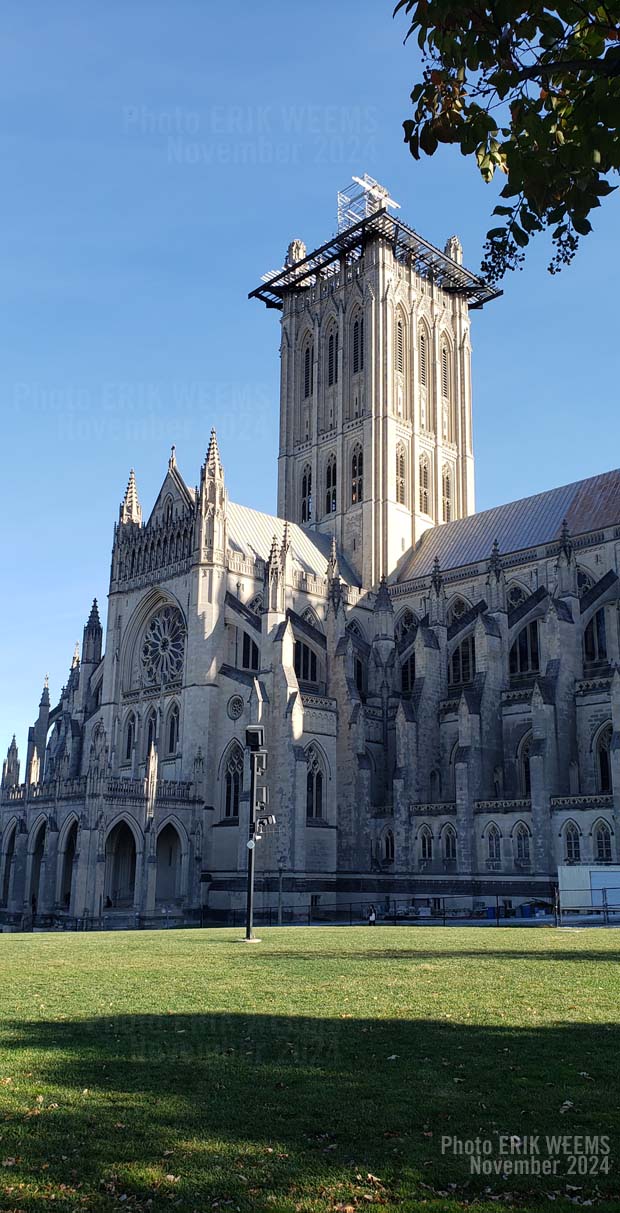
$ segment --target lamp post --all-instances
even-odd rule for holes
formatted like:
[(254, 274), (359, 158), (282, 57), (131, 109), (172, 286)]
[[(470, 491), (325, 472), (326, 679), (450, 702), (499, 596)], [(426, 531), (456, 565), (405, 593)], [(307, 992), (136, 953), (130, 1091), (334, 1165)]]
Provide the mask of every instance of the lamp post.
[(255, 850), (257, 838), (256, 820), (257, 804), (257, 773), (264, 774), (266, 770), (267, 753), (264, 747), (264, 730), (262, 725), (254, 725), (246, 727), (246, 747), (249, 751), (250, 767), (250, 785), (249, 804), (247, 875), (246, 919), (245, 942), (259, 942), (253, 933), (254, 870), (255, 866)]

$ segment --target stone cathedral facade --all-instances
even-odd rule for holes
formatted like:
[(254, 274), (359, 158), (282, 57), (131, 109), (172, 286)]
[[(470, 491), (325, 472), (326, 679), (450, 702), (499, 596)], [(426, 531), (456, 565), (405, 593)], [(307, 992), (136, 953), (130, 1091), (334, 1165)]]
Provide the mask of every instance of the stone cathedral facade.
[(439, 251), (393, 215), (386, 193), (365, 177), (357, 198), (345, 197), (337, 235), (310, 255), (299, 240), (290, 244), (284, 266), (252, 293), (281, 316), (281, 389), (277, 518), (230, 501), (214, 431), (194, 489), (182, 477), (173, 448), (159, 496), (145, 517), (132, 471), (115, 528), (105, 639), (95, 601), (61, 693), (52, 702), (46, 680), (28, 743), (22, 779), (15, 740), (4, 761), (0, 807), (0, 921), (17, 922), (24, 913), (115, 916), (119, 923), (167, 912), (185, 918), (244, 905), (249, 793), (245, 727), (263, 722), (269, 754), (270, 811), (277, 819), (257, 846), (257, 908), (275, 906), (278, 893), (298, 907), (406, 897), (530, 900), (549, 896), (559, 865), (617, 863), (620, 816), (620, 471), (475, 514), (469, 313), (492, 299), (494, 292), (463, 266), (460, 243), (454, 237)]

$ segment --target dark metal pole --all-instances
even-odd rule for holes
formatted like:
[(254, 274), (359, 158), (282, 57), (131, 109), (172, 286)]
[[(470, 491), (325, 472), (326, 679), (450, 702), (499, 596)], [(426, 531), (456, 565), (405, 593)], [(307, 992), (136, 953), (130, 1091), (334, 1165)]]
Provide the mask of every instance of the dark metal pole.
[(253, 940), (253, 911), (254, 889), (254, 865), (255, 843), (255, 769), (256, 757), (254, 753), (250, 753), (250, 785), (249, 808), (248, 850), (247, 873), (246, 929), (245, 936), (246, 940)]

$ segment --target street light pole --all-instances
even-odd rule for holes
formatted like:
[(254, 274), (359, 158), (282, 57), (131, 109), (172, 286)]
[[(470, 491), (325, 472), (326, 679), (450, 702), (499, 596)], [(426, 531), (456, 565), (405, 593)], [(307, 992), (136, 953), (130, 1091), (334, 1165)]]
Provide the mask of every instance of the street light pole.
[(283, 899), (283, 882), (284, 864), (281, 856), (279, 860), (278, 873), (279, 878), (278, 891), (277, 922), (278, 926), (282, 926), (282, 917), (283, 907), (282, 903)]
[(253, 915), (254, 881), (255, 849), (255, 800), (256, 756), (255, 752), (250, 752), (250, 786), (249, 813), (247, 875), (246, 926), (245, 941), (253, 941)]

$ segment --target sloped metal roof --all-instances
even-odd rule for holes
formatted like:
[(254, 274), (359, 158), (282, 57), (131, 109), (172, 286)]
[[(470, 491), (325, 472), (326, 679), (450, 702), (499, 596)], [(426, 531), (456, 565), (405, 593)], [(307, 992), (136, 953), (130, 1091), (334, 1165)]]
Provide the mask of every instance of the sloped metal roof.
[(620, 470), (615, 470), (469, 516), (428, 530), (402, 558), (392, 579), (401, 582), (430, 575), (436, 557), (442, 572), (487, 560), (490, 556), (493, 544), (496, 539), (502, 556), (558, 540), (564, 519), (572, 537), (620, 524)]
[[(229, 501), (227, 508), (228, 532), (228, 547), (248, 559), (268, 560), (274, 535), (282, 542), (285, 524), (283, 519)], [(294, 561), (301, 570), (316, 576), (325, 577), (331, 550), (331, 536), (307, 530), (294, 523), (288, 523), (288, 531)], [(359, 579), (338, 550), (338, 558), (341, 577), (351, 586), (360, 586)]]

